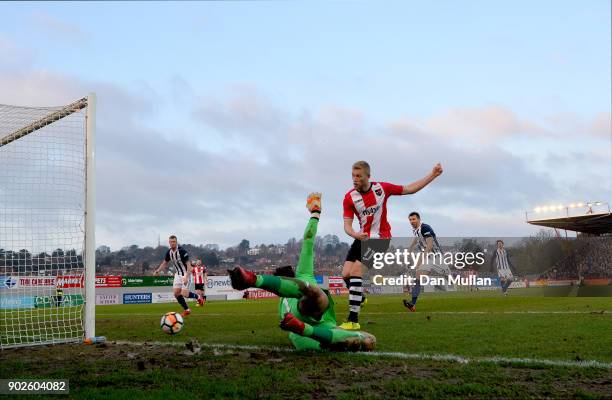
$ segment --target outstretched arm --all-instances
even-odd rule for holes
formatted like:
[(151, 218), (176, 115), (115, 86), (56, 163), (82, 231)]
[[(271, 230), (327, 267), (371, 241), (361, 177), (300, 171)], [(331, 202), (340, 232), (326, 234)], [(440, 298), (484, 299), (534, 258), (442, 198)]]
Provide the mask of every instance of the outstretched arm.
[(168, 263), (164, 260), (156, 270), (154, 271), (154, 275), (158, 275), (159, 273), (167, 267)]
[(296, 269), (296, 277), (310, 281), (314, 281), (314, 244), (316, 236), (318, 224), (321, 212), (321, 193), (309, 193), (306, 206), (311, 215), (304, 232), (301, 251), (298, 263)]
[(423, 178), (412, 183), (402, 186), (402, 195), (409, 194), (414, 194), (422, 189), (443, 173), (443, 169), (440, 163), (437, 163), (432, 170), (432, 172)]

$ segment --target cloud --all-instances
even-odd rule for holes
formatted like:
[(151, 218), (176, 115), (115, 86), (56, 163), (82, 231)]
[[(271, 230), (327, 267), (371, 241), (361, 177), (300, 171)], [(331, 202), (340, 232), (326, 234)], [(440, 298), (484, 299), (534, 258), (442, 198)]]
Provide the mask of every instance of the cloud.
[[(276, 166), (275, 178), (284, 186), (295, 185), (294, 197), (299, 193), (299, 182), (306, 191), (310, 186), (324, 192), (333, 216), (341, 216), (340, 204), (345, 191), (350, 188), (350, 166), (357, 159), (370, 160), (373, 168), (373, 178), (404, 184), (411, 182), (427, 174), (435, 162), (442, 161), (446, 169), (446, 173), (429, 188), (404, 200), (392, 200), (392, 204), (407, 204), (401, 209), (407, 213), (413, 208), (428, 209), (451, 205), (457, 208), (478, 205), (485, 212), (524, 209), (540, 199), (542, 190), (554, 193), (558, 190), (545, 173), (534, 171), (520, 158), (489, 143), (466, 148), (408, 124), (394, 123), (373, 128), (362, 112), (339, 107), (325, 108), (295, 116), (288, 115), (284, 117), (284, 129), (278, 137), (272, 134), (278, 141), (274, 146), (269, 146), (269, 138), (251, 143), (251, 151), (260, 154)], [(257, 128), (252, 129), (248, 124), (240, 125), (225, 124), (222, 130), (232, 136), (247, 139), (259, 137)], [(197, 114), (203, 124), (214, 125), (204, 118), (212, 113), (216, 115), (227, 115), (232, 107), (229, 102), (226, 109), (214, 110), (209, 109), (207, 115)], [(256, 164), (249, 171), (250, 176), (262, 176)]]
[[(260, 140), (268, 141), (273, 140), (288, 129), (285, 113), (274, 106), (271, 101), (256, 89), (250, 86), (243, 85), (230, 88), (229, 95), (222, 99), (216, 99), (206, 96), (201, 98), (193, 113), (196, 119), (220, 134), (232, 137), (236, 134), (249, 141)], [(252, 133), (258, 136), (242, 134), (246, 132)]]
[(0, 53), (3, 57), (0, 57), (0, 71), (6, 70), (10, 71), (19, 69), (31, 64), (33, 58), (33, 54), (22, 46), (18, 46), (15, 42), (8, 37), (0, 34)]
[(521, 118), (512, 111), (500, 106), (489, 106), (481, 108), (455, 108), (446, 110), (439, 114), (430, 117), (424, 121), (424, 128), (431, 133), (463, 139), (467, 137), (474, 137), (482, 141), (490, 141), (506, 136), (520, 134), (546, 134), (550, 132), (547, 129), (533, 122)]
[(603, 138), (612, 139), (612, 114), (609, 112), (601, 112), (597, 114), (587, 130), (590, 133), (596, 136)]
[(78, 25), (67, 22), (45, 13), (38, 12), (31, 15), (32, 23), (35, 26), (41, 29), (46, 33), (56, 38), (64, 40), (69, 40), (72, 42), (83, 42), (87, 41), (89, 37), (88, 33), (81, 29)]
[(577, 137), (583, 137), (598, 140), (604, 140), (609, 141), (612, 135), (611, 120), (611, 116), (610, 112), (599, 112), (594, 114), (591, 119), (587, 119), (574, 113), (565, 111), (547, 117), (546, 122), (553, 138), (562, 136)]
[(596, 138), (610, 137), (611, 133), (610, 120), (611, 116), (609, 112), (596, 113), (590, 121), (570, 112), (563, 112), (543, 117), (540, 121), (536, 121), (521, 117), (511, 110), (497, 105), (475, 108), (450, 108), (424, 118), (417, 118), (401, 117), (389, 124), (390, 130), (409, 131), (416, 135), (440, 136), (446, 140), (482, 144), (488, 144), (494, 141), (514, 137), (532, 137), (546, 138), (555, 140), (563, 136), (584, 134)]
[[(552, 197), (566, 195), (567, 188), (559, 187), (551, 177), (555, 170), (533, 168), (529, 159), (502, 149), (493, 138), (508, 137), (521, 132), (548, 134), (549, 128), (521, 118), (511, 111), (498, 107), (447, 110), (422, 120), (401, 117), (380, 123), (369, 118), (365, 110), (332, 105), (294, 111), (274, 102), (264, 91), (250, 85), (235, 85), (221, 97), (199, 91), (179, 76), (172, 77), (167, 88), (143, 84), (126, 87), (109, 82), (88, 81), (50, 71), (24, 68), (0, 76), (0, 103), (31, 105), (51, 105), (66, 104), (92, 91), (98, 94), (97, 165), (97, 222), (98, 242), (117, 247), (133, 243), (153, 245), (159, 233), (163, 237), (175, 232), (184, 242), (232, 245), (247, 237), (254, 243), (284, 242), (288, 237), (300, 237), (307, 215), (304, 208), (305, 195), (312, 190), (324, 192), (324, 213), (319, 232), (337, 234), (346, 240), (342, 227), (342, 198), (351, 185), (350, 167), (358, 158), (371, 161), (374, 179), (406, 184), (426, 175), (437, 161), (444, 163), (445, 173), (429, 187), (415, 195), (389, 200), (393, 228), (400, 234), (407, 229), (403, 221), (408, 212), (418, 209), (446, 233), (519, 234), (532, 231), (523, 221), (522, 212), (540, 202), (543, 192)], [(160, 116), (171, 112), (182, 124), (174, 125), (170, 132), (156, 124)], [(463, 137), (470, 137), (476, 145), (464, 145)], [(168, 97), (180, 101), (178, 108)]]
[(22, 70), (6, 72), (0, 76), (0, 102), (6, 104), (28, 106), (32, 107), (47, 106), (56, 106), (65, 105), (87, 94), (90, 89), (88, 90), (85, 85), (71, 78), (45, 70), (35, 70), (31, 71), (26, 69)]

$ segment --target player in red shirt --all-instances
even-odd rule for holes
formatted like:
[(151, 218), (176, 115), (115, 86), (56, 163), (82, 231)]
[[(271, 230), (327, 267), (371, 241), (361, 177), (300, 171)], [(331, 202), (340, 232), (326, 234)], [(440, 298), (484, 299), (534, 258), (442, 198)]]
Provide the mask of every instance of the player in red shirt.
[[(387, 218), (386, 204), (389, 197), (395, 195), (413, 194), (424, 188), (443, 172), (442, 166), (438, 162), (427, 176), (410, 184), (404, 185), (396, 185), (384, 182), (376, 182), (370, 181), (370, 165), (365, 161), (358, 161), (353, 164), (352, 171), (353, 189), (349, 190), (343, 200), (344, 218), (344, 229), (347, 234), (355, 239), (347, 255), (343, 268), (343, 277), (349, 289), (349, 315), (347, 321), (339, 326), (344, 329), (360, 330), (359, 315), (361, 304), (364, 299), (362, 291), (362, 268), (361, 243), (369, 238), (390, 239), (379, 243), (384, 247), (383, 251), (387, 250), (391, 236), (391, 228)], [(353, 220), (356, 215), (360, 225), (360, 230), (356, 232), (352, 226)]]
[(197, 260), (195, 265), (192, 270), (194, 278), (195, 290), (199, 297), (197, 301), (198, 301), (198, 306), (201, 308), (206, 300), (206, 296), (204, 291), (205, 289), (205, 285), (207, 281), (207, 269), (205, 265), (203, 265), (201, 260)]

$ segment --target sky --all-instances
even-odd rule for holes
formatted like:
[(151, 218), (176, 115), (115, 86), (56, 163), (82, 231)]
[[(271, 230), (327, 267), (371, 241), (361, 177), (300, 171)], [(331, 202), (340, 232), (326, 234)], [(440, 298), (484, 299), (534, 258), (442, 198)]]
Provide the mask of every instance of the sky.
[(428, 174), (435, 163), (441, 162), (445, 173), (419, 194), (389, 199), (389, 216), (394, 236), (411, 236), (407, 213), (416, 209), (440, 236), (524, 236), (538, 231), (525, 222), (525, 212), (541, 205), (612, 200), (611, 55), (610, 1), (593, 0), (588, 2), (565, 1), (513, 2), (460, 1), (418, 2), (409, 1), (263, 2), (107, 2), (0, 3), (0, 104), (39, 106), (64, 105), (95, 91), (97, 98), (96, 180), (97, 188), (96, 242), (117, 249), (131, 244), (152, 245), (174, 233), (182, 243), (235, 245), (246, 237), (252, 244), (284, 243), (290, 237), (300, 237), (308, 216), (304, 208), (307, 192), (323, 191), (323, 214), (318, 233), (338, 235), (344, 242), (350, 239), (343, 231), (342, 200), (351, 185), (351, 163), (363, 159), (372, 165), (372, 179), (405, 185)]

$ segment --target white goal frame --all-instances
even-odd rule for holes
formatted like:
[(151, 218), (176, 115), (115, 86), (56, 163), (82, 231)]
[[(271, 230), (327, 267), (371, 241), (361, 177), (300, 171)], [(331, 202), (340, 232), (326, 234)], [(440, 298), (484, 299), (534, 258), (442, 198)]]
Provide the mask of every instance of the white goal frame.
[(94, 93), (90, 93), (87, 98), (86, 131), (86, 199), (85, 222), (85, 295), (84, 326), (85, 338), (93, 338), (95, 335), (95, 305), (96, 301), (95, 290), (95, 281), (96, 269), (95, 256), (96, 252), (95, 241), (95, 211), (96, 205), (95, 198), (96, 194), (95, 189), (95, 138), (96, 122), (95, 118), (96, 114), (96, 97)]
[[(95, 227), (96, 190), (95, 179), (95, 148), (96, 126), (96, 94), (91, 92), (88, 96), (74, 102), (60, 109), (49, 109), (49, 114), (0, 138), (0, 148), (20, 139), (70, 115), (86, 108), (84, 140), (85, 144), (85, 168), (84, 175), (85, 179), (84, 239), (82, 259), (83, 263), (83, 305), (81, 319), (84, 338), (68, 338), (19, 343), (0, 343), (0, 349), (70, 342), (81, 342), (86, 338), (91, 338), (95, 336), (95, 306), (96, 302), (95, 287), (96, 266)], [(4, 289), (5, 292), (10, 289)]]

